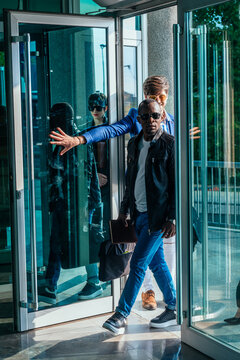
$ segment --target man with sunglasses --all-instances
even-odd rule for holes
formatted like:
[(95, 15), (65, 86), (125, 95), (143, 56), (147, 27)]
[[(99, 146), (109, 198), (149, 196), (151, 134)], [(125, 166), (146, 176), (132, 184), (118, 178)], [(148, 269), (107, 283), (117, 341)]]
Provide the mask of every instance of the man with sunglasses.
[(131, 220), (134, 224), (138, 240), (130, 264), (130, 272), (125, 286), (114, 314), (102, 326), (116, 335), (125, 333), (126, 319), (130, 313), (142, 284), (148, 266), (153, 273), (157, 283), (164, 296), (166, 307), (164, 312), (150, 321), (150, 327), (161, 328), (176, 324), (175, 308), (176, 304), (176, 290), (171, 275), (164, 257), (163, 244), (163, 238), (169, 238), (175, 235), (175, 181), (174, 166), (175, 160), (174, 137), (162, 130), (161, 123), (164, 119), (164, 111), (154, 99), (146, 99), (140, 103), (138, 110), (138, 120), (142, 127), (142, 131), (128, 142), (128, 147), (126, 185), (124, 197), (120, 209), (119, 219), (127, 226), (126, 219), (129, 211)]
[[(49, 136), (54, 140), (49, 143), (64, 146), (59, 155), (62, 155), (75, 146), (82, 144), (89, 144), (106, 140), (111, 138), (129, 133), (133, 136), (137, 135), (141, 131), (142, 127), (138, 120), (138, 110), (134, 108), (131, 108), (127, 116), (113, 124), (109, 125), (105, 123), (104, 126), (100, 124), (81, 135), (76, 137), (67, 136), (60, 128), (58, 129), (59, 133), (52, 131)], [(150, 76), (144, 81), (143, 86), (144, 97), (156, 100), (161, 106), (163, 110), (163, 118), (161, 124), (162, 129), (173, 136), (174, 134), (174, 120), (173, 116), (166, 112), (165, 107), (167, 102), (169, 89), (169, 83), (166, 77), (162, 76)], [(157, 304), (155, 298), (155, 294), (153, 290), (152, 276), (149, 270), (147, 271), (145, 280), (143, 285), (142, 302), (143, 307), (148, 310), (153, 310), (157, 308)], [(174, 243), (170, 238), (168, 246), (170, 255), (169, 256), (169, 261), (171, 264), (171, 270), (175, 272), (175, 254), (172, 250)], [(89, 111), (96, 111), (96, 108), (91, 110)]]

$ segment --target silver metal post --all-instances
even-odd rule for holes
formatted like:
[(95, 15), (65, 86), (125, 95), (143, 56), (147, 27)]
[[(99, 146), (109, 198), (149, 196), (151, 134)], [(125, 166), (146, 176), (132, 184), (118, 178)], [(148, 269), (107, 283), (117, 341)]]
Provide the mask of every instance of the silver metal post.
[(218, 201), (219, 205), (219, 224), (221, 224), (221, 219), (222, 215), (220, 214), (222, 214), (221, 207), (221, 186), (222, 188), (221, 181), (221, 169), (219, 166), (218, 171), (218, 184), (219, 192), (218, 190), (219, 197)]
[(237, 172), (235, 168), (232, 170), (234, 170), (233, 174), (234, 172), (234, 227), (236, 227), (237, 223), (237, 199), (236, 188), (236, 184)]
[[(196, 170), (197, 179), (195, 181), (194, 174), (194, 144), (192, 139), (190, 139), (189, 144), (189, 179), (191, 186), (189, 189), (189, 228), (188, 226), (189, 232), (190, 243), (189, 250), (189, 285), (189, 323), (193, 322), (192, 321), (192, 310), (194, 306), (194, 299), (193, 295), (194, 291), (194, 280), (195, 276), (194, 272), (193, 249), (193, 208), (195, 207), (194, 198), (194, 193), (195, 183), (198, 183), (198, 167)], [(188, 63), (188, 97), (189, 101), (188, 112), (188, 124), (192, 130), (194, 125), (193, 106), (193, 48), (192, 46), (194, 33), (191, 31), (192, 25), (192, 15), (190, 12), (188, 15), (187, 27), (186, 31), (187, 35)]]
[(32, 303), (32, 307), (34, 310), (38, 310), (38, 300), (37, 277), (37, 267), (36, 244), (36, 230), (35, 207), (35, 197), (34, 174), (34, 165), (33, 142), (33, 135), (32, 112), (32, 98), (31, 75), (31, 70), (30, 47), (30, 34), (25, 34), (24, 49), (24, 55), (25, 77), (25, 96), (26, 118), (26, 125), (27, 155), (28, 180), (29, 200), (29, 206), (30, 228), (30, 236), (31, 258), (31, 269)]
[[(223, 108), (224, 130), (224, 159), (226, 166), (228, 166), (226, 163), (234, 161), (234, 153), (232, 150), (232, 142), (234, 141), (232, 138), (232, 117), (231, 94), (231, 42), (225, 39), (223, 42)], [(226, 275), (226, 297), (230, 299), (230, 293), (231, 271), (231, 239), (228, 229), (227, 232), (227, 237), (225, 246), (226, 256), (226, 267), (225, 271)], [(229, 224), (230, 220), (229, 197), (229, 180), (228, 167), (226, 167), (225, 174), (225, 185), (226, 193), (225, 200), (226, 198), (225, 207), (225, 224)]]
[(219, 142), (220, 136), (218, 127), (219, 123), (219, 76), (218, 72), (219, 67), (218, 54), (218, 45), (214, 43), (213, 48), (213, 67), (214, 87), (214, 123), (215, 143), (215, 161), (219, 161), (220, 160), (219, 153)]
[(204, 316), (208, 313), (208, 248), (208, 199), (207, 176), (207, 29), (206, 25), (201, 25), (199, 28), (200, 37), (199, 35), (199, 71), (200, 81), (199, 85), (200, 89), (200, 108), (201, 130), (201, 175), (202, 197), (202, 275), (203, 297), (203, 306)]
[(174, 55), (174, 72), (175, 94), (175, 124), (176, 158), (175, 162), (176, 176), (176, 237), (176, 246), (177, 252), (176, 265), (177, 301), (177, 320), (178, 324), (182, 324), (183, 320), (182, 311), (182, 258), (181, 219), (181, 144), (180, 103), (180, 36), (181, 30), (180, 25), (174, 23), (173, 28), (173, 33)]
[(197, 165), (196, 170), (196, 178), (197, 194), (197, 215), (200, 216), (200, 209), (199, 211), (200, 206), (199, 201), (200, 203), (199, 197), (199, 193), (200, 189), (199, 184), (199, 168)]
[(229, 41), (225, 40), (224, 42), (223, 40), (223, 104), (224, 134), (224, 161), (227, 162), (231, 162), (232, 160), (231, 145), (232, 141), (231, 136), (232, 135), (231, 128), (231, 110), (230, 87), (230, 47), (231, 45)]
[(212, 223), (214, 223), (214, 183), (213, 168), (209, 168), (211, 169), (211, 205), (212, 219)]

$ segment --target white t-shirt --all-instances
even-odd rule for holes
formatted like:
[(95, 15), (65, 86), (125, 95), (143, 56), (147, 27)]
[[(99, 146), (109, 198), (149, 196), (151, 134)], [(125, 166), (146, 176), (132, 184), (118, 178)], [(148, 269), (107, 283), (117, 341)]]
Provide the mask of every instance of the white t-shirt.
[(145, 141), (143, 136), (139, 142), (139, 150), (140, 152), (138, 162), (138, 171), (135, 183), (134, 193), (135, 199), (136, 207), (139, 212), (146, 212), (147, 210), (146, 192), (145, 177), (145, 165), (146, 159), (150, 145), (151, 141)]

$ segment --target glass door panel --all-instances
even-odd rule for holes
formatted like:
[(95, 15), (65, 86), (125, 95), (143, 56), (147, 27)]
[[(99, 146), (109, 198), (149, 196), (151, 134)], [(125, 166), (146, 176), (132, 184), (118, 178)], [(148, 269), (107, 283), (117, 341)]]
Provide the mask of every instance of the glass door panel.
[[(142, 17), (137, 16), (122, 20), (123, 36), (123, 94), (124, 92), (123, 101), (123, 110), (122, 117), (126, 116), (132, 108), (137, 108), (142, 99), (142, 75), (143, 71), (142, 54), (142, 33), (140, 23), (141, 23), (140, 18)], [(131, 135), (127, 133), (124, 137), (124, 144), (125, 168), (126, 170), (127, 149), (127, 145)]]
[[(60, 157), (60, 149), (47, 143), (48, 133), (58, 127), (71, 136), (89, 127), (94, 125), (94, 120), (88, 108), (88, 97), (97, 90), (102, 92), (104, 87), (107, 95), (107, 80), (103, 77), (106, 72), (106, 29), (80, 28), (46, 31), (41, 37), (41, 28), (36, 41), (31, 41), (32, 102), (33, 106), (33, 143), (35, 199), (36, 242), (38, 280), (38, 296), (39, 308), (51, 305), (61, 305), (71, 303), (78, 300), (78, 293), (86, 285), (86, 281), (96, 287), (96, 290), (89, 288), (93, 293), (80, 296), (92, 298), (96, 296), (111, 296), (111, 284), (103, 284), (99, 287), (98, 272), (98, 260), (99, 244), (108, 237), (108, 228), (102, 226), (107, 224), (110, 213), (110, 192), (109, 181), (101, 190), (98, 178), (99, 163), (97, 145), (91, 146), (83, 146), (74, 149)], [(28, 188), (29, 174), (27, 156), (24, 161), (25, 195), (25, 223), (28, 284), (29, 302), (32, 303), (32, 283), (30, 275), (32, 266), (30, 212), (35, 210), (30, 207)], [(46, 71), (49, 78), (47, 88), (40, 86), (43, 82), (41, 70), (37, 68), (43, 66), (42, 62), (46, 62), (48, 67)], [(24, 120), (25, 108), (25, 91), (24, 74), (22, 74), (22, 114)], [(27, 136), (27, 127), (23, 120), (23, 144), (26, 154), (28, 145)], [(47, 41), (47, 54), (45, 58), (41, 58), (41, 39)], [(105, 167), (104, 171), (109, 172), (109, 152), (105, 149)], [(20, 58), (24, 65), (24, 47), (21, 43), (20, 50)], [(103, 61), (99, 55), (101, 51), (100, 45), (104, 45)], [(50, 107), (44, 115), (43, 102)], [(22, 31), (28, 31), (25, 24)], [(36, 37), (36, 26), (33, 38)]]
[[(70, 136), (80, 134), (90, 127), (97, 125), (94, 112), (89, 110), (89, 96), (93, 93), (97, 102), (103, 98), (106, 105), (109, 103), (110, 110), (106, 113), (103, 106), (101, 122), (115, 121), (115, 102), (114, 55), (109, 61), (109, 52), (113, 44), (110, 35), (113, 30), (113, 21), (109, 20), (111, 32), (107, 23), (98, 26), (96, 18), (92, 27), (92, 19), (80, 26), (81, 22), (75, 26), (71, 26), (71, 19), (67, 16), (60, 17), (59, 24), (52, 25), (48, 16), (46, 24), (43, 16), (35, 25), (33, 19), (19, 22), (19, 45), (21, 105), (22, 152), (24, 196), (23, 208), (24, 228), (23, 233), (25, 242), (27, 307), (29, 315), (28, 327), (36, 327), (36, 316), (39, 321), (37, 327), (60, 321), (56, 319), (43, 321), (40, 316), (45, 312), (51, 317), (51, 307), (68, 306), (65, 316), (69, 312), (69, 320), (113, 310), (113, 287), (111, 283), (101, 283), (98, 278), (98, 254), (101, 242), (108, 239), (108, 221), (112, 212), (110, 177), (117, 183), (117, 170), (112, 177), (111, 156), (111, 145), (107, 142), (94, 145), (79, 146), (60, 156), (61, 147), (49, 144), (48, 135), (50, 131), (57, 131), (58, 127)], [(99, 178), (103, 172), (107, 180), (106, 184), (101, 184)], [(70, 304), (75, 304), (71, 312)], [(110, 69), (113, 77), (109, 78)]]
[(5, 78), (5, 58), (3, 28), (3, 23), (0, 22), (0, 334), (8, 333), (13, 331), (13, 305), (12, 282), (12, 257), (11, 234), (10, 209), (9, 173), (8, 172), (9, 158), (8, 153), (9, 153), (7, 133), (7, 116), (6, 101)]
[[(181, 51), (181, 92), (180, 97), (181, 117), (181, 133), (179, 137), (181, 144), (182, 197), (181, 222), (183, 249), (183, 292), (182, 297), (183, 309), (182, 340), (215, 359), (239, 358), (240, 345), (239, 338), (239, 326), (234, 326), (224, 320), (235, 316), (240, 305), (236, 298), (237, 288), (239, 293), (239, 273), (240, 255), (238, 245), (240, 240), (239, 223), (239, 138), (238, 134), (239, 122), (239, 103), (238, 99), (239, 79), (239, 28), (240, 24), (239, 13), (239, 1), (229, 1), (203, 1), (204, 8), (199, 8), (199, 2), (186, 0), (179, 3), (179, 21), (185, 33), (181, 38), (181, 48), (188, 52)], [(188, 136), (190, 129), (201, 129), (197, 136)], [(189, 229), (187, 237), (185, 228)]]
[(224, 4), (194, 11), (188, 15), (189, 27), (191, 31), (189, 42), (191, 49), (190, 56), (192, 60), (191, 79), (192, 98), (191, 103), (192, 127), (198, 126), (201, 130), (201, 138), (190, 142), (192, 186), (192, 228), (193, 250), (191, 259), (192, 263), (192, 299), (191, 324), (198, 329), (240, 350), (240, 343), (237, 339), (240, 334), (240, 328), (224, 324), (224, 319), (234, 316), (237, 310), (236, 291), (240, 279), (239, 274), (240, 255), (238, 249), (238, 244), (240, 240), (239, 223), (239, 174), (239, 151), (240, 143), (237, 133), (240, 125), (238, 91), (240, 83), (238, 75), (240, 42), (237, 34), (240, 28), (239, 9), (239, 2), (232, 1)]

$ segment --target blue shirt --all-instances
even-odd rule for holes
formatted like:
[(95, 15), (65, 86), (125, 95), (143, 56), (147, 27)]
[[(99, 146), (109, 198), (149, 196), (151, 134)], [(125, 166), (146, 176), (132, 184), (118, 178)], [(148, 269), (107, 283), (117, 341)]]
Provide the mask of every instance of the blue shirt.
[[(95, 127), (83, 134), (88, 144), (92, 144), (90, 143), (97, 142), (107, 140), (111, 138), (129, 133), (132, 136), (138, 135), (142, 128), (140, 124), (137, 119), (138, 114), (138, 110), (134, 108), (131, 108), (127, 116), (122, 119), (121, 120), (109, 125), (107, 124), (100, 125)], [(174, 119), (172, 115), (166, 113), (166, 118), (162, 125), (163, 126), (163, 130), (170, 134), (174, 136)]]

